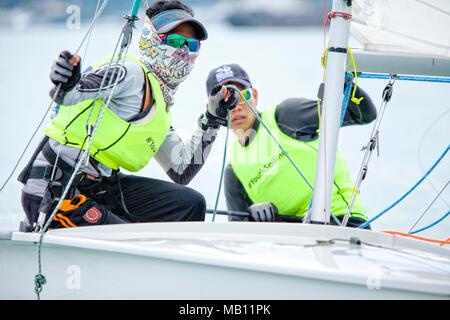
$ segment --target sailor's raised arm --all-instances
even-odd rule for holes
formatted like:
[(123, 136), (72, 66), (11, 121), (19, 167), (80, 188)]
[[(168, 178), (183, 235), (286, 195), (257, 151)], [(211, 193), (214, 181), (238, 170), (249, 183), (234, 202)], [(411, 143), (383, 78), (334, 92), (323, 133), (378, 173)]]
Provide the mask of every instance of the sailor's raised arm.
[(203, 166), (209, 154), (211, 146), (217, 136), (218, 128), (209, 128), (203, 129), (199, 126), (195, 131), (191, 138), (185, 142), (178, 136), (175, 130), (171, 128), (161, 146), (155, 156), (155, 158), (160, 165), (171, 179), (174, 182), (178, 184), (187, 185), (195, 176)]
[(237, 93), (224, 87), (218, 87), (209, 95), (205, 113), (201, 115), (198, 121), (198, 127), (191, 138), (186, 143), (181, 140), (172, 127), (165, 140), (155, 156), (155, 158), (168, 175), (175, 183), (186, 185), (190, 182), (201, 169), (209, 154), (211, 146), (215, 139), (220, 126), (227, 126), (227, 110), (233, 107), (239, 99)]
[[(55, 98), (55, 102), (61, 103), (66, 93), (72, 90), (76, 85), (79, 81), (81, 77), (81, 57), (77, 55), (73, 55), (68, 51), (66, 50), (61, 52), (53, 63), (50, 72), (50, 78), (51, 82), (55, 85), (51, 90), (49, 94), (52, 99), (56, 92), (59, 94)], [(58, 92), (57, 91), (58, 86), (59, 88)]]
[(53, 64), (50, 77), (55, 86), (49, 93), (52, 98), (59, 83), (62, 83), (60, 91), (55, 101), (60, 104), (68, 106), (90, 99), (109, 97), (116, 82), (118, 83), (114, 89), (112, 100), (123, 97), (126, 92), (126, 102), (135, 105), (140, 106), (142, 101), (130, 101), (130, 98), (135, 98), (140, 95), (133, 95), (134, 91), (142, 91), (145, 81), (145, 75), (141, 66), (132, 61), (126, 60), (123, 64), (115, 62), (109, 66), (109, 59), (95, 68), (89, 67), (81, 74), (79, 68), (81, 62), (71, 71), (68, 69), (69, 65), (67, 60), (61, 54)]

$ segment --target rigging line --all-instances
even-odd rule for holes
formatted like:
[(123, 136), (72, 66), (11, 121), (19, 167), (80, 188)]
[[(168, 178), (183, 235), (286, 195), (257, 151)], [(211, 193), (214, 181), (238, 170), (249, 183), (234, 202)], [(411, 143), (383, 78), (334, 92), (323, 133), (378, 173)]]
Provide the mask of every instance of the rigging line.
[(429, 205), (419, 218), (410, 229), (408, 232), (409, 233), (416, 233), (421, 231), (411, 232), (422, 219), (436, 201), (447, 187), (450, 183), (450, 178), (445, 185), (436, 196)]
[[(114, 49), (113, 54), (107, 66), (99, 88), (93, 100), (96, 101), (99, 97), (102, 90), (106, 90), (107, 88), (111, 87), (113, 80), (114, 82), (114, 77), (116, 73), (116, 68), (111, 69), (111, 76), (108, 81), (108, 84), (105, 86), (106, 79), (108, 78), (111, 67), (113, 63), (116, 58), (115, 53), (116, 53), (120, 43), (123, 38), (123, 34), (121, 33)], [(87, 130), (92, 126), (89, 123), (93, 112), (95, 108), (94, 106), (90, 108), (87, 118), (86, 116), (86, 121), (85, 125)], [(102, 103), (99, 108), (99, 109), (95, 123), (97, 123), (98, 117), (103, 109), (102, 109), (105, 104), (104, 99), (106, 97), (101, 97)], [(116, 81), (120, 78), (121, 74), (118, 74)], [(119, 55), (116, 62), (119, 63), (120, 57)], [(89, 135), (89, 132), (86, 133)], [(64, 134), (65, 136), (65, 131)]]
[[(41, 239), (51, 222), (53, 217), (55, 216), (58, 210), (65, 198), (77, 174), (80, 170), (83, 163), (89, 157), (89, 153), (92, 142), (98, 128), (98, 127), (102, 120), (105, 112), (107, 108), (106, 107), (110, 103), (119, 79), (120, 79), (118, 76), (111, 90), (110, 94), (106, 103), (103, 103), (104, 100), (102, 100), (102, 106), (98, 116), (92, 133), (88, 137), (86, 148), (80, 160), (76, 165), (73, 173), (67, 184), (63, 193), (57, 205), (54, 209), (53, 212), (42, 229), (41, 232)], [(126, 53), (128, 52), (129, 46), (127, 46), (125, 52)], [(122, 52), (125, 48), (121, 48)], [(126, 55), (125, 53), (124, 58), (125, 60)]]
[[(40, 294), (46, 282), (45, 276), (42, 273), (42, 267), (41, 256), (43, 239), (45, 232), (49, 226), (53, 218), (56, 214), (63, 201), (67, 194), (76, 176), (80, 169), (86, 155), (89, 155), (90, 145), (98, 127), (99, 122), (96, 122), (92, 136), (88, 138), (86, 149), (82, 156), (80, 160), (77, 164), (71, 177), (58, 203), (50, 217), (49, 217), (47, 222), (42, 229), (39, 239), (38, 248), (38, 273), (35, 277), (35, 293), (37, 294), (37, 298), (40, 299)], [(124, 59), (125, 59), (129, 49), (132, 35), (132, 28), (134, 23), (133, 16), (126, 22), (130, 24), (130, 28), (128, 30), (131, 34), (126, 43), (122, 42), (121, 48), (119, 52), (119, 60), (124, 50), (125, 52)], [(117, 85), (119, 78), (118, 76), (113, 86), (108, 100), (106, 104), (107, 105), (111, 102), (112, 96)], [(105, 107), (97, 120), (101, 121), (106, 110)], [(120, 35), (119, 40), (123, 38), (123, 34), (126, 29), (126, 24), (121, 33), (121, 37)], [(113, 51), (113, 58), (115, 54)]]
[(420, 185), (426, 178), (437, 166), (445, 156), (448, 152), (450, 149), (450, 143), (440, 156), (425, 174), (425, 175), (420, 178), (415, 184), (413, 187), (412, 187), (404, 194), (397, 200), (395, 202), (385, 209), (368, 221), (360, 225), (358, 228), (364, 228), (368, 225), (382, 216), (402, 201)]
[[(116, 54), (119, 43), (121, 43), (121, 47), (118, 54), (117, 61), (120, 65), (119, 59), (120, 60), (125, 49), (125, 53), (123, 57), (122, 66), (123, 66), (128, 53), (129, 47), (132, 37), (132, 31), (135, 22), (138, 18), (136, 16), (139, 9), (140, 1), (135, 0), (133, 4), (132, 12), (131, 16), (125, 16), (127, 21), (122, 30), (118, 41), (114, 50), (110, 61), (107, 67), (106, 66), (106, 71), (101, 83), (100, 87), (94, 100), (97, 100), (100, 93), (106, 80), (109, 70), (115, 58), (115, 54)], [(101, 121), (106, 110), (107, 106), (111, 102), (112, 96), (111, 94), (107, 103), (105, 104), (104, 96), (102, 99), (102, 103), (98, 112), (94, 127), (94, 131), (96, 131), (99, 124), (99, 120)], [(86, 126), (88, 135), (90, 135), (91, 126), (88, 123), (90, 119), (94, 108), (91, 108), (88, 115), (86, 122)], [(112, 71), (111, 79), (110, 77), (107, 87), (110, 87), (114, 79), (116, 68)], [(119, 80), (121, 75), (122, 69), (120, 69), (115, 83), (111, 90), (113, 92)], [(89, 158), (89, 153), (85, 161), (87, 162)]]
[[(447, 272), (447, 269), (431, 264), (419, 257), (415, 257), (410, 255), (408, 249), (403, 249), (385, 245), (381, 245), (363, 241), (358, 238), (343, 239), (336, 238), (328, 240), (335, 242), (339, 241), (344, 242), (349, 242), (350, 244), (354, 243), (353, 240), (354, 239), (362, 245), (369, 246), (367, 247), (377, 248), (389, 251), (394, 255), (405, 256), (403, 255), (407, 254), (409, 259), (422, 263), (422, 264), (439, 271)], [(395, 231), (381, 231), (388, 234), (396, 233)], [(420, 237), (420, 238), (430, 240), (434, 240), (432, 239)], [(436, 240), (439, 244), (441, 240)], [(422, 239), (417, 239), (420, 240)]]
[(85, 35), (77, 49), (74, 55), (78, 54), (78, 53), (82, 46), (84, 42), (87, 38), (88, 36), (91, 32), (97, 20), (97, 19), (102, 13), (106, 7), (109, 1), (110, 0), (104, 0), (101, 6), (98, 10), (97, 14), (94, 16), (92, 21), (88, 28), (88, 29)]
[[(68, 183), (64, 190), (63, 194), (44, 227), (40, 226), (42, 234), (44, 233), (46, 228), (51, 222), (51, 220), (56, 213), (71, 186), (76, 175), (81, 167), (82, 162), (84, 162), (86, 158), (86, 163), (89, 158), (89, 152), (87, 157), (86, 156), (86, 152), (84, 152), (79, 162), (75, 163), (75, 168), (72, 174), (71, 178)], [(108, 68), (109, 68), (114, 58), (118, 48), (119, 44), (123, 37), (123, 30), (122, 30), (113, 52), (113, 55), (109, 63)], [(94, 100), (98, 99), (98, 96), (105, 83), (108, 72), (106, 72), (102, 80), (99, 91), (98, 91)], [(100, 106), (100, 110), (96, 120), (98, 120), (100, 113), (103, 109), (101, 108), (105, 105), (104, 98), (102, 98), (102, 105)], [(94, 133), (91, 132), (92, 126), (87, 127), (88, 132), (87, 137), (88, 137)], [(89, 151), (88, 147), (90, 148), (91, 139), (88, 138), (86, 150)], [(110, 94), (112, 94), (119, 78), (117, 76), (116, 83), (112, 89)], [(109, 80), (108, 86), (110, 86), (113, 78), (112, 76)], [(88, 120), (91, 115), (93, 108), (91, 108), (88, 118)], [(62, 135), (65, 136), (65, 130)], [(57, 148), (60, 149), (61, 145)], [(122, 52), (124, 48), (121, 48)]]
[[(253, 114), (269, 135), (282, 152), (284, 153), (297, 172), (310, 188), (313, 191), (313, 187), (309, 181), (299, 168), (291, 157), (281, 144), (273, 135), (270, 130), (265, 123), (261, 118), (253, 107), (246, 98), (235, 85), (227, 85), (226, 87), (232, 88), (238, 92), (242, 99), (249, 108)], [(330, 213), (331, 216), (338, 225), (340, 225), (340, 222), (333, 213)], [(308, 214), (304, 215), (308, 217)], [(312, 204), (312, 201), (309, 203)], [(312, 195), (311, 198), (312, 200)]]
[[(445, 241), (450, 242), (450, 237), (445, 240)], [(444, 246), (446, 244), (440, 244), (440, 246)]]
[(393, 235), (397, 235), (401, 236), (408, 237), (427, 242), (436, 243), (443, 245), (450, 245), (450, 241), (448, 240), (440, 240), (428, 238), (420, 236), (413, 235), (411, 234), (394, 231), (382, 231), (382, 232)]
[(391, 98), (393, 86), (395, 81), (390, 80), (388, 84), (383, 91), (383, 95), (382, 96), (383, 100), (379, 109), (381, 113), (377, 117), (376, 121), (372, 129), (369, 141), (363, 148), (365, 151), (354, 187), (351, 195), (350, 202), (345, 215), (343, 219), (342, 226), (346, 226), (350, 217), (353, 206), (357, 195), (360, 190), (362, 182), (366, 177), (368, 171), (368, 167), (373, 151), (377, 148), (378, 153), (379, 141), (379, 130), (383, 118), (385, 113), (386, 107)]
[[(83, 60), (85, 61), (87, 54), (91, 38), (92, 34), (92, 30), (89, 34), (86, 44), (85, 51), (84, 50)], [(102, 0), (98, 0), (97, 3), (97, 5), (95, 11), (94, 17), (96, 16), (98, 12), (100, 7), (100, 2), (101, 4)]]
[[(88, 142), (93, 140), (93, 138), (99, 126), (108, 107), (112, 100), (113, 94), (117, 85), (119, 82), (120, 78), (120, 74), (119, 73), (112, 87), (110, 95), (109, 95), (106, 104), (104, 98), (102, 98), (102, 104), (100, 107), (99, 113), (97, 116), (93, 129), (92, 135), (89, 139), (88, 137)], [(119, 52), (118, 62), (120, 64), (123, 66), (128, 53), (129, 46), (125, 49), (125, 53), (121, 59), (121, 54), (124, 52)], [(115, 69), (114, 69), (113, 73), (108, 85), (112, 83)], [(89, 152), (86, 157), (89, 158)], [(111, 66), (112, 61), (111, 59), (110, 64)], [(119, 60), (122, 59), (121, 63)], [(89, 146), (90, 148), (90, 143)]]
[[(88, 50), (92, 34), (93, 28), (89, 33), (87, 40), (83, 57), (83, 60), (79, 63), (81, 63), (80, 69), (82, 70), (83, 68), (83, 64), (86, 60)], [(52, 182), (54, 178), (54, 174), (55, 174), (58, 161), (60, 155), (61, 147), (62, 149), (62, 144), (59, 144), (58, 146), (57, 155), (54, 165), (52, 174), (50, 178), (50, 182)], [(94, 19), (98, 12), (99, 12), (100, 4), (102, 1), (103, 0), (98, 0), (93, 19)], [(80, 155), (78, 155), (77, 160), (79, 156)]]
[[(3, 184), (0, 188), (0, 194), (7, 185), (17, 169), (25, 154), (35, 137), (37, 133), (46, 119), (48, 114), (52, 107), (55, 100), (59, 93), (61, 89), (61, 85), (58, 85), (54, 94), (52, 97), (51, 101), (38, 125), (31, 136), (26, 145), (15, 165), (12, 171)], [(92, 21), (85, 35), (77, 49), (74, 55), (76, 55), (82, 46), (87, 37), (91, 32), (94, 25), (97, 20), (97, 18), (101, 15), (109, 0), (104, 0), (102, 5), (95, 16), (94, 16)]]
[(325, 0), (323, 2), (323, 45), (324, 51), (326, 48), (326, 31), (328, 19), (327, 10), (327, 1)]
[[(92, 135), (88, 141), (85, 152), (83, 154), (80, 160), (77, 164), (69, 181), (60, 199), (53, 212), (48, 219), (48, 220), (42, 229), (40, 233), (38, 248), (38, 265), (39, 263), (38, 273), (36, 276), (36, 281), (44, 285), (46, 281), (44, 276), (42, 274), (42, 268), (41, 257), (43, 238), (45, 233), (65, 198), (76, 176), (80, 169), (85, 157), (89, 153), (90, 145), (92, 141), (92, 137), (95, 136), (96, 131), (96, 127), (94, 127), (94, 131)], [(42, 289), (42, 285), (40, 288), (37, 284), (35, 290), (37, 294), (39, 300), (39, 294)], [(115, 88), (117, 81), (112, 89), (110, 98), (108, 99), (108, 103), (110, 103), (111, 98)], [(99, 120), (101, 121), (102, 116)]]
[(383, 73), (378, 73), (360, 72), (358, 76), (360, 77), (358, 78), (377, 79), (384, 79), (388, 80), (394, 78), (397, 80), (408, 81), (426, 82), (435, 83), (450, 83), (450, 77), (438, 76), (434, 77), (430, 76), (423, 76), (407, 75), (403, 75)]
[[(425, 166), (424, 166), (420, 156), (421, 154), (421, 150), (426, 137), (434, 126), (440, 121), (446, 117), (450, 112), (450, 108), (443, 113), (439, 115), (425, 131), (420, 140), (419, 146), (417, 150), (417, 158), (419, 166), (422, 172), (422, 175), (425, 171)], [(427, 178), (427, 182), (436, 193), (438, 193), (439, 192), (432, 181), (431, 178)], [(441, 197), (440, 199), (450, 210), (450, 204), (444, 199), (446, 198)]]
[(216, 197), (214, 209), (213, 213), (212, 222), (214, 222), (216, 216), (219, 198), (225, 170), (225, 166), (227, 154), (227, 150), (228, 142), (230, 127), (230, 112), (228, 109), (228, 113), (227, 115), (228, 119), (227, 124), (227, 129), (224, 146), (223, 157), (222, 165), (219, 183), (218, 190)]
[(350, 99), (352, 87), (352, 83), (351, 82), (347, 82), (346, 84), (345, 82), (344, 96), (342, 105), (341, 110), (341, 127), (343, 126), (345, 118), (345, 116), (347, 112), (348, 106)]
[(312, 185), (296, 164), (285, 149), (284, 148), (271, 132), (270, 130), (265, 123), (261, 118), (253, 107), (235, 85), (226, 85), (226, 87), (236, 90), (259, 122), (261, 124), (272, 139), (277, 145), (294, 167), (297, 172), (310, 188), (312, 190), (313, 190), (313, 186)]
[(409, 234), (416, 234), (429, 229), (443, 221), (446, 218), (450, 215), (450, 211), (449, 210), (446, 214), (434, 222), (420, 229), (415, 231), (409, 232)]

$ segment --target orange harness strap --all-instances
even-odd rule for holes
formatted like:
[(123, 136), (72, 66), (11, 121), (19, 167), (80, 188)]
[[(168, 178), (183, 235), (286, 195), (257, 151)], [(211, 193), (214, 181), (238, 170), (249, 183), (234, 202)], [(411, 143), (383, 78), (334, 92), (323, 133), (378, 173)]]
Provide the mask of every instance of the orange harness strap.
[(150, 106), (151, 98), (150, 84), (149, 81), (147, 74), (144, 71), (145, 79), (145, 93), (144, 91), (145, 98), (144, 103), (141, 109), (141, 113), (144, 112), (146, 112)]

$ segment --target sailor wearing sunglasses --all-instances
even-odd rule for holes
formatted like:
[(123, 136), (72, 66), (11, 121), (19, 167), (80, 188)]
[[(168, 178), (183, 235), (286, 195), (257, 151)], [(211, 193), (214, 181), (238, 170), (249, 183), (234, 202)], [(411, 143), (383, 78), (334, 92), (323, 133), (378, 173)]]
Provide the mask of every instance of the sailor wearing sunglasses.
[[(280, 220), (279, 214), (294, 216), (303, 218), (308, 209), (312, 191), (296, 171), (294, 167), (256, 118), (248, 104), (258, 113), (264, 123), (280, 143), (310, 182), (314, 183), (317, 159), (319, 118), (317, 101), (301, 98), (291, 98), (266, 109), (262, 112), (258, 111), (258, 91), (254, 88), (246, 71), (238, 64), (227, 64), (211, 70), (207, 79), (207, 92), (210, 97), (218, 94), (233, 95), (235, 90), (231, 85), (240, 90), (238, 97), (230, 108), (229, 116), (230, 126), (237, 138), (231, 148), (230, 163), (226, 168), (224, 184), (228, 210), (249, 212), (252, 221), (271, 222)], [(353, 182), (342, 154), (338, 153), (333, 193), (332, 206), (333, 214), (341, 220), (347, 209), (352, 192)], [(364, 98), (359, 105), (350, 102), (342, 125), (366, 124), (376, 119), (376, 109), (370, 98), (359, 86), (356, 91), (356, 95)], [(348, 225), (355, 227), (366, 221), (367, 217), (358, 193)], [(249, 220), (245, 218), (230, 216), (230, 220)], [(228, 125), (224, 114), (223, 125)]]
[[(52, 96), (57, 86), (61, 84), (61, 90), (56, 100), (60, 104), (58, 112), (46, 129), (46, 135), (19, 179), (24, 183), (22, 203), (30, 224), (36, 223), (43, 199), (52, 201), (59, 198), (69, 178), (86, 140), (86, 124), (90, 114), (97, 115), (103, 100), (111, 94), (112, 86), (100, 86), (106, 73), (106, 83), (117, 83), (110, 103), (91, 146), (89, 164), (77, 178), (70, 193), (72, 197), (80, 193), (90, 199), (86, 212), (95, 206), (96, 219), (80, 219), (64, 224), (52, 223), (54, 228), (70, 225), (110, 224), (129, 222), (172, 221), (203, 221), (206, 208), (204, 197), (196, 191), (185, 186), (199, 172), (208, 154), (208, 146), (214, 139), (219, 125), (213, 115), (200, 117), (198, 128), (189, 141), (183, 142), (172, 127), (170, 107), (174, 104), (174, 95), (178, 87), (190, 74), (201, 47), (201, 42), (207, 39), (207, 30), (194, 16), (192, 8), (176, 0), (154, 2), (148, 9), (139, 43), (140, 58), (127, 57), (125, 62), (108, 66), (110, 58), (105, 58), (95, 63), (81, 74), (80, 69), (81, 58), (65, 51), (60, 54), (52, 67), (50, 77), (55, 87), (51, 92)], [(155, 159), (175, 183), (120, 173), (119, 168), (135, 173), (146, 166), (151, 158)], [(71, 211), (62, 214), (71, 220)], [(49, 180), (48, 172), (58, 172)], [(77, 208), (77, 215), (83, 214), (83, 208)], [(57, 161), (57, 171), (52, 167)]]

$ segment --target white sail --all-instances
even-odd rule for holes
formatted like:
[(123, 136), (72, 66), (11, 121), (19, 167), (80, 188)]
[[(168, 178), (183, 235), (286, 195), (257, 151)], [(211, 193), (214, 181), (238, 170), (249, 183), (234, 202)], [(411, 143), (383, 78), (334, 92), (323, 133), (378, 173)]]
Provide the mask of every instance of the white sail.
[(353, 2), (351, 34), (364, 45), (364, 49), (368, 51), (413, 53), (418, 54), (450, 58), (450, 15), (450, 1), (446, 0), (357, 0)]
[[(367, 55), (357, 54), (356, 58), (360, 71), (373, 72), (386, 72), (446, 76), (450, 75), (450, 23), (450, 1), (446, 0), (355, 0), (353, 3), (351, 33), (363, 46), (363, 50)], [(378, 58), (381, 53), (384, 58)], [(406, 59), (404, 64), (402, 58)], [(395, 70), (390, 70), (391, 66)]]

